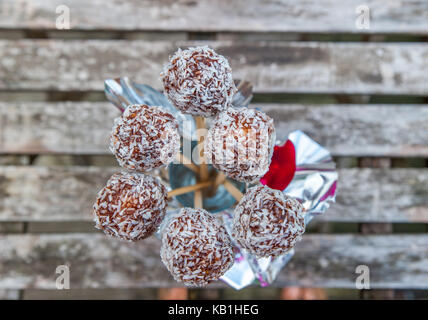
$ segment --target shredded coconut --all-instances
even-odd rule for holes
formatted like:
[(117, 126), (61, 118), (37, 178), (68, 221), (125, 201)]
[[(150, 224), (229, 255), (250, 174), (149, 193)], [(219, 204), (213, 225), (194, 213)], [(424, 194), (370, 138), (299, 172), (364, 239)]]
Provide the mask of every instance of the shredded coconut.
[(121, 117), (115, 119), (110, 139), (110, 150), (116, 157), (120, 166), (130, 170), (147, 171), (168, 164), (173, 161), (180, 147), (180, 136), (178, 132), (178, 123), (174, 116), (160, 107), (143, 105), (130, 105), (125, 110)]
[(244, 182), (252, 182), (259, 179), (268, 171), (273, 152), (274, 144), (276, 137), (273, 120), (263, 112), (254, 109), (229, 107), (225, 112), (219, 114), (208, 132), (205, 142), (205, 154), (207, 159), (212, 163), (214, 167), (223, 172), (230, 177), (236, 180)]
[(231, 242), (226, 230), (217, 219), (204, 209), (183, 208), (177, 215), (173, 216), (171, 220), (164, 230), (162, 238), (161, 255), (162, 261), (173, 276), (176, 281), (182, 282), (186, 285), (191, 286), (203, 286), (214, 280), (218, 280), (233, 264), (234, 258)]
[(167, 189), (156, 178), (139, 173), (133, 173), (124, 172), (113, 175), (109, 180), (106, 185), (99, 193), (96, 201), (93, 207), (95, 227), (102, 230), (108, 235), (126, 240), (134, 241), (144, 239), (153, 234), (157, 229), (165, 216), (167, 204)]
[(174, 105), (184, 113), (208, 117), (213, 116), (229, 107), (236, 89), (232, 76), (232, 71), (226, 58), (206, 46), (194, 47), (183, 50), (179, 49), (170, 59), (169, 63), (165, 65), (161, 77), (167, 97)]
[(232, 235), (240, 245), (252, 254), (258, 257), (275, 257), (286, 253), (293, 248), (297, 241), (299, 241), (305, 230), (305, 223), (304, 219), (305, 211), (299, 201), (286, 195), (282, 191), (270, 189), (266, 186), (257, 186), (249, 189), (237, 206), (234, 211), (233, 230)]

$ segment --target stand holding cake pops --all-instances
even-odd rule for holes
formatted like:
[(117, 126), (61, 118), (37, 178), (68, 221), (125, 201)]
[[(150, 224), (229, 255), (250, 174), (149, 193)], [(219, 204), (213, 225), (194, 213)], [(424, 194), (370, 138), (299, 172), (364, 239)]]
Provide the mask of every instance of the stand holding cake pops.
[[(177, 281), (196, 286), (205, 285), (219, 278), (238, 290), (258, 280), (262, 286), (271, 283), (282, 268), (294, 254), (293, 246), (304, 231), (306, 224), (317, 214), (324, 212), (335, 198), (337, 173), (329, 152), (302, 133), (297, 131), (290, 134), (289, 141), (282, 147), (276, 147), (272, 157), (275, 138), (273, 121), (261, 112), (247, 108), (252, 96), (250, 83), (242, 81), (233, 82), (230, 68), (226, 60), (207, 47), (201, 47), (177, 52), (171, 59), (161, 75), (168, 98), (148, 86), (134, 83), (127, 78), (114, 79), (105, 81), (107, 98), (128, 116), (131, 122), (140, 115), (130, 113), (128, 106), (147, 111), (148, 106), (159, 106), (177, 120), (176, 127), (182, 138), (198, 148), (198, 164), (183, 152), (175, 153), (176, 138), (174, 129), (168, 129), (168, 139), (156, 141), (158, 147), (167, 145), (167, 152), (162, 152), (169, 162), (168, 175), (155, 164), (153, 172), (169, 187), (170, 192), (158, 191), (152, 201), (159, 202), (164, 197), (171, 200), (167, 208), (156, 217), (150, 216), (149, 212), (157, 212), (147, 199), (147, 192), (140, 197), (137, 184), (123, 189), (108, 185), (102, 190), (94, 208), (98, 227), (102, 229), (100, 215), (110, 230), (104, 230), (108, 235), (117, 236), (117, 229), (130, 221), (135, 225), (124, 229), (133, 234), (136, 225), (147, 222), (152, 231), (163, 220), (160, 230), (162, 241), (161, 253), (162, 261)], [(225, 129), (232, 126), (232, 143), (237, 144), (242, 142), (240, 134), (233, 131), (236, 126), (243, 126), (244, 135), (248, 128), (259, 128), (259, 124), (267, 124), (268, 132), (266, 139), (257, 139), (251, 150), (267, 147), (261, 158), (251, 158), (238, 168), (228, 163), (220, 165), (205, 157), (215, 155), (221, 145), (216, 145), (211, 132), (206, 136), (201, 133), (207, 131), (206, 117), (218, 115), (211, 129), (216, 126), (224, 127), (228, 138), (231, 133)], [(128, 190), (126, 194), (112, 195), (127, 205), (129, 190), (135, 199), (127, 207), (136, 206), (131, 218), (140, 215), (152, 219), (126, 220), (127, 212), (119, 211), (121, 204), (114, 206), (100, 203), (99, 199), (107, 200), (112, 190)], [(135, 162), (141, 159), (133, 155), (136, 148), (125, 145), (124, 160), (116, 154), (121, 147), (120, 142), (122, 131), (118, 131), (113, 150), (122, 167), (132, 170)], [(150, 144), (141, 147), (147, 154), (149, 167), (158, 156), (150, 150)], [(249, 183), (260, 181), (265, 187), (256, 186), (250, 189), (247, 197), (243, 198)], [(162, 127), (149, 128), (149, 132), (142, 131), (147, 135), (158, 135)], [(149, 235), (140, 225), (139, 230), (143, 229), (144, 237), (119, 237), (128, 240), (140, 240)], [(236, 202), (240, 202), (235, 213), (230, 209)], [(116, 219), (117, 226), (111, 230), (111, 219)], [(205, 150), (205, 139), (209, 139), (209, 151)], [(171, 154), (177, 159), (179, 163), (171, 163)], [(219, 212), (216, 219), (204, 209), (212, 213)], [(182, 206), (186, 207), (177, 216), (177, 210)], [(230, 263), (233, 245), (234, 264)], [(285, 148), (287, 154), (285, 163), (283, 157)], [(171, 128), (172, 124), (165, 123), (166, 128)], [(246, 217), (252, 217), (250, 226)], [(106, 212), (104, 205), (111, 211)], [(275, 205), (278, 198), (280, 205)]]

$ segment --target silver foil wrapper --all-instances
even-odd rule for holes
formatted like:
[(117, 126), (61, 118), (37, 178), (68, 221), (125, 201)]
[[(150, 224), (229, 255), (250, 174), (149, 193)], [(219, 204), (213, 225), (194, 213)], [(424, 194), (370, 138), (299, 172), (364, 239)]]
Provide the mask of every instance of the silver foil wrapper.
[[(301, 131), (295, 131), (290, 133), (288, 139), (293, 143), (296, 154), (296, 171), (293, 179), (283, 192), (298, 199), (303, 205), (307, 212), (305, 219), (307, 224), (317, 215), (324, 213), (329, 207), (329, 202), (334, 202), (336, 193), (338, 174), (335, 168), (335, 164), (329, 152)], [(263, 258), (259, 259), (251, 255), (234, 243), (236, 253), (235, 264), (221, 279), (235, 289), (241, 289), (257, 281), (262, 286), (267, 286), (272, 284), (278, 274), (285, 266), (294, 254), (294, 249), (283, 255), (274, 259), (268, 258)], [(233, 210), (227, 210), (222, 213), (225, 226), (229, 233), (231, 232), (231, 226), (233, 218)]]
[[(301, 131), (290, 132), (288, 139), (294, 144), (296, 159), (296, 170), (293, 179), (283, 192), (298, 199), (306, 209), (306, 223), (310, 222), (315, 216), (321, 214), (327, 210), (329, 203), (335, 201), (336, 188), (338, 177), (334, 162), (328, 150), (317, 143)], [(141, 104), (161, 106), (173, 114), (179, 120), (181, 135), (186, 139), (195, 139), (196, 126), (193, 119), (190, 115), (184, 115), (172, 105), (164, 95), (147, 85), (136, 83), (125, 77), (116, 79), (105, 80), (105, 92), (109, 101), (122, 111), (130, 104)], [(268, 258), (259, 259), (248, 253), (234, 242), (235, 263), (232, 268), (220, 279), (237, 290), (256, 283), (262, 286), (267, 286), (273, 283), (277, 275), (294, 255), (294, 249), (283, 255), (274, 259)], [(252, 99), (252, 86), (250, 82), (235, 80), (238, 91), (235, 95), (232, 104), (236, 107), (247, 107)], [(169, 204), (167, 215), (156, 236), (160, 237), (164, 228), (168, 223), (172, 215), (177, 212), (183, 206), (174, 198)], [(231, 234), (231, 230), (233, 218), (233, 207), (215, 214), (222, 220), (227, 231)], [(158, 176), (170, 190), (169, 177), (157, 170)], [(191, 125), (185, 129), (181, 126), (185, 119)]]

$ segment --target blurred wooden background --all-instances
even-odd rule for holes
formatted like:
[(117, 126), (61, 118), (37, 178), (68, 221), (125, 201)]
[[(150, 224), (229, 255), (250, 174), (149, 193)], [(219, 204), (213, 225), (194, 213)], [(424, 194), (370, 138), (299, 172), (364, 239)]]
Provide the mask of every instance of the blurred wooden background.
[[(428, 298), (428, 1), (333, 0), (304, 1), (208, 0), (163, 1), (111, 0), (0, 0), (0, 298), (11, 299), (47, 298), (289, 298), (320, 299)], [(248, 288), (238, 292), (219, 283), (204, 289), (180, 289), (160, 263), (158, 240), (151, 239), (133, 245), (107, 238), (95, 230), (91, 221), (91, 207), (97, 192), (118, 166), (107, 148), (112, 121), (120, 113), (104, 98), (103, 83), (105, 78), (125, 76), (160, 89), (159, 73), (163, 64), (177, 48), (206, 43), (229, 58), (235, 77), (252, 81), (255, 86), (254, 104), (274, 118), (279, 138), (284, 140), (290, 131), (300, 129), (331, 150), (337, 162), (340, 176), (337, 204), (311, 224), (293, 259), (270, 288)], [(71, 290), (55, 290), (56, 266), (70, 265)], [(356, 290), (357, 265), (370, 266), (371, 290)], [(370, 29), (356, 28), (357, 7), (363, 4), (370, 8)], [(56, 8), (65, 4), (70, 10), (71, 30), (57, 30), (56, 21), (63, 11)]]

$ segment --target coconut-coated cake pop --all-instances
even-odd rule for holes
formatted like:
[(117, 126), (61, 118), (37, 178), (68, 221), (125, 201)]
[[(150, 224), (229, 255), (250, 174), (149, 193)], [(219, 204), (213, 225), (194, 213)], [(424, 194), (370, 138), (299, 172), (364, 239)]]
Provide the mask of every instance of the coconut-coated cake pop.
[(183, 283), (189, 286), (204, 286), (212, 281), (217, 280), (233, 265), (234, 257), (230, 238), (225, 229), (215, 217), (204, 209), (183, 208), (178, 214), (172, 217), (170, 222), (163, 231), (161, 251), (161, 257), (164, 264), (173, 276), (175, 280)]
[(180, 147), (180, 136), (178, 130), (178, 123), (174, 116), (160, 107), (143, 105), (129, 105), (121, 116), (115, 119), (110, 138), (110, 150), (117, 158), (119, 165), (129, 170), (146, 171), (168, 164), (173, 161)]
[(234, 213), (232, 232), (234, 239), (246, 250), (257, 257), (275, 257), (286, 253), (293, 248), (296, 243), (301, 237), (305, 230), (305, 219), (304, 221), (305, 210), (300, 202), (278, 190), (271, 189), (265, 186), (257, 186), (249, 189), (236, 207)]
[(154, 233), (158, 228), (166, 213), (167, 201), (167, 189), (156, 178), (140, 173), (135, 173), (122, 172), (113, 175), (108, 181), (106, 185), (99, 193), (93, 208), (94, 210), (94, 220), (96, 224), (96, 228), (100, 229), (108, 235), (125, 240), (135, 241), (145, 239)]
[(273, 120), (261, 111), (244, 107), (240, 108), (230, 107), (224, 112), (218, 115), (208, 132), (205, 142), (205, 157), (212, 163), (214, 167), (223, 172), (229, 177), (238, 181), (245, 182), (252, 182), (259, 179), (268, 171), (272, 156), (276, 135)]
[(206, 117), (210, 117), (215, 115), (224, 110), (231, 105), (232, 99), (236, 89), (232, 76), (232, 71), (226, 58), (206, 46), (200, 47), (192, 47), (185, 50), (179, 49), (170, 59), (169, 63), (165, 65), (161, 77), (166, 95), (175, 106), (184, 113)]

